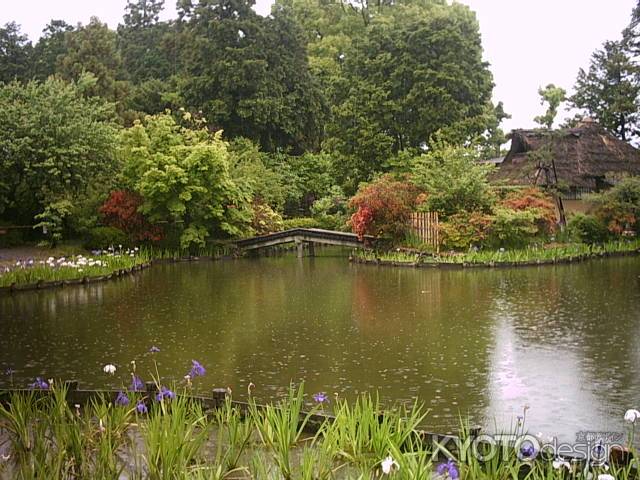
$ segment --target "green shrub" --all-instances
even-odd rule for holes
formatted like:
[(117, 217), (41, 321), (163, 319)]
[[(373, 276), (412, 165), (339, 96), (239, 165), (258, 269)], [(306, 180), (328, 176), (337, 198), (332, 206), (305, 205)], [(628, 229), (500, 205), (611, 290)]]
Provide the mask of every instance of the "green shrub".
[(260, 203), (254, 203), (252, 207), (253, 215), (251, 226), (256, 235), (261, 235), (281, 231), (283, 230), (283, 220), (279, 213), (276, 212), (268, 205)]
[(520, 248), (526, 246), (537, 235), (541, 233), (538, 223), (538, 216), (536, 211), (532, 210), (515, 210), (507, 208), (497, 207), (492, 218), (492, 224), (486, 241), (486, 245), (493, 248), (498, 247)]
[(89, 231), (84, 243), (85, 248), (90, 249), (105, 249), (111, 246), (127, 245), (128, 241), (128, 236), (122, 231), (113, 227), (97, 227), (90, 230)]
[(467, 213), (469, 212), (462, 212), (448, 217), (446, 221), (440, 224), (440, 234), (443, 245), (447, 249), (462, 250), (466, 250), (473, 246), (481, 246), (485, 241), (492, 223), (492, 216), (479, 212)]
[(632, 230), (640, 234), (640, 177), (629, 177), (624, 179), (612, 188), (601, 194), (594, 194), (589, 198), (595, 205), (595, 216), (601, 220), (607, 227), (610, 232), (616, 234), (621, 234), (626, 230)]
[(571, 238), (577, 241), (588, 244), (601, 243), (607, 241), (610, 236), (610, 233), (605, 224), (598, 218), (592, 215), (577, 213), (568, 221), (567, 230)]
[(296, 217), (283, 220), (283, 229), (286, 230), (300, 228), (319, 228), (319, 222), (317, 219), (309, 217)]

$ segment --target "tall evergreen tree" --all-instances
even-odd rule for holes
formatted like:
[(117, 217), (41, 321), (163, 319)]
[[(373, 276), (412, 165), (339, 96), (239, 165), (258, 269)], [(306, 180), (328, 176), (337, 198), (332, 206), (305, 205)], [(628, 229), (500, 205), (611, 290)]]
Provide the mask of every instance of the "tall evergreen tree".
[(122, 58), (124, 70), (128, 79), (136, 83), (152, 79), (163, 80), (167, 78), (173, 73), (172, 58), (174, 54), (172, 43), (172, 25), (167, 22), (160, 22), (159, 17), (164, 7), (164, 0), (128, 0), (123, 19), (124, 23), (118, 26), (118, 43)]
[(184, 1), (179, 4), (179, 27), (182, 37), (181, 55), (185, 67), (182, 93), (188, 105), (202, 111), (214, 128), (223, 128), (229, 137), (243, 136), (257, 141), (267, 150), (290, 148), (297, 153), (318, 146), (321, 135), (321, 118), (323, 111), (323, 102), (320, 88), (309, 70), (302, 31), (286, 7), (276, 7), (272, 16), (265, 18), (253, 12), (253, 0), (201, 0), (197, 2)]
[(593, 117), (606, 129), (623, 140), (630, 140), (638, 134), (640, 105), (640, 84), (638, 75), (640, 71), (637, 63), (632, 59), (628, 48), (630, 43), (624, 41), (608, 41), (604, 43), (603, 48), (593, 53), (588, 71), (580, 68), (575, 87), (575, 93), (570, 100), (573, 106), (581, 110), (585, 114)]
[(84, 73), (91, 73), (96, 79), (96, 84), (85, 93), (91, 95), (97, 95), (114, 102), (121, 101), (123, 96), (122, 85), (118, 83), (122, 76), (121, 59), (117, 46), (116, 33), (110, 29), (96, 17), (92, 17), (89, 23), (65, 34), (65, 53), (58, 57), (57, 73), (65, 80), (76, 81)]
[(43, 80), (56, 72), (58, 58), (63, 55), (66, 51), (65, 35), (69, 32), (73, 31), (74, 27), (61, 20), (52, 20), (43, 30), (43, 34), (38, 41), (34, 48), (32, 64), (32, 73), (34, 79)]
[(14, 22), (10, 22), (0, 29), (0, 82), (8, 83), (13, 80), (27, 80), (30, 72), (30, 58), (32, 50), (32, 46), (27, 36), (20, 31), (20, 26)]

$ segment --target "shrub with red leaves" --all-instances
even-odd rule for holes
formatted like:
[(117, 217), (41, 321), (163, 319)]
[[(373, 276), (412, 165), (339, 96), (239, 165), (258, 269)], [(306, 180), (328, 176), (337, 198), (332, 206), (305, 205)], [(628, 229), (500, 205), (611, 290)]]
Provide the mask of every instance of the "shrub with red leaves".
[(103, 220), (106, 225), (117, 228), (125, 232), (133, 242), (144, 241), (150, 241), (154, 242), (162, 240), (163, 236), (163, 232), (161, 228), (155, 225), (150, 224), (138, 210), (142, 202), (142, 197), (135, 193), (125, 190), (117, 190), (111, 192), (108, 198), (99, 210), (103, 216)]
[(390, 236), (395, 239), (399, 239), (405, 233), (411, 214), (415, 207), (419, 190), (411, 182), (396, 180), (391, 175), (385, 175), (361, 188), (350, 201), (349, 206), (356, 211), (351, 217), (350, 222), (353, 232), (363, 239), (364, 235), (385, 236)]
[(555, 204), (552, 198), (536, 187), (532, 187), (527, 189), (510, 192), (502, 202), (502, 205), (513, 210), (520, 211), (534, 211), (536, 215), (536, 223), (540, 231), (544, 233), (552, 233), (556, 228), (556, 223), (557, 217)]

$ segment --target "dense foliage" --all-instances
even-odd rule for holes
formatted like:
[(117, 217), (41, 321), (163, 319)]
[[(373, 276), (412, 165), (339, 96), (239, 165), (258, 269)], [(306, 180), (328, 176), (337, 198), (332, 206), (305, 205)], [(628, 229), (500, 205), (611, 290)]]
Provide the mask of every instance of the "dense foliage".
[(350, 220), (353, 230), (360, 238), (365, 235), (384, 236), (389, 236), (397, 240), (405, 234), (411, 213), (414, 209), (417, 195), (417, 190), (410, 182), (393, 179), (390, 175), (385, 175), (366, 185), (350, 200), (350, 207), (355, 210)]
[(243, 233), (251, 219), (250, 199), (236, 184), (230, 176), (228, 146), (221, 138), (221, 132), (212, 134), (205, 128), (192, 129), (179, 126), (171, 115), (162, 114), (148, 117), (121, 133), (119, 156), (123, 163), (122, 181), (125, 187), (141, 196), (142, 202), (138, 211), (152, 222), (167, 224), (178, 232), (181, 247), (204, 246), (206, 239), (213, 234), (237, 236)]
[(595, 214), (607, 227), (611, 233), (620, 234), (627, 232), (631, 232), (640, 233), (640, 178), (634, 177), (624, 179), (611, 189), (601, 194), (595, 195), (591, 198), (595, 205)]
[[(555, 234), (554, 204), (539, 191), (522, 191), (502, 196), (489, 185), (491, 167), (477, 160), (498, 156), (505, 138), (499, 123), (508, 116), (501, 102), (492, 103), (493, 79), (483, 55), (477, 19), (468, 6), (443, 0), (406, 0), (399, 2), (318, 2), (311, 0), (276, 0), (269, 17), (255, 14), (253, 0), (179, 0), (176, 19), (161, 21), (165, 0), (127, 0), (121, 24), (114, 31), (97, 18), (75, 26), (53, 19), (36, 42), (31, 42), (12, 21), (0, 30), (0, 224), (37, 226), (51, 244), (70, 236), (92, 241), (108, 236), (126, 238), (128, 243), (163, 243), (166, 247), (199, 248), (210, 240), (269, 232), (296, 225), (353, 230), (359, 235), (380, 234), (404, 241), (407, 218), (415, 210), (438, 212), (444, 241), (451, 248), (515, 246)], [(581, 71), (572, 104), (622, 138), (634, 138), (638, 106), (638, 14), (620, 41), (607, 43), (593, 58), (588, 71)], [(604, 196), (595, 217), (615, 233), (636, 228), (636, 211), (620, 200)], [(538, 91), (548, 111), (536, 121), (550, 129), (566, 93), (551, 83)]]
[(437, 144), (433, 150), (417, 158), (412, 164), (412, 176), (415, 183), (427, 193), (427, 197), (424, 207), (430, 211), (435, 211), (446, 217), (460, 212), (487, 211), (494, 201), (487, 178), (493, 166), (477, 162), (479, 156), (473, 149), (461, 147), (455, 147), (445, 144)]
[(116, 137), (115, 112), (111, 105), (96, 97), (87, 98), (82, 93), (83, 76), (77, 84), (49, 78), (45, 83), (31, 82), (24, 84), (13, 82), (0, 88), (0, 186), (0, 217), (18, 224), (32, 224), (36, 215), (47, 213), (53, 216), (53, 211), (62, 209), (61, 201), (73, 202), (67, 209), (77, 208), (97, 185), (103, 184), (118, 171), (114, 156), (114, 146)]

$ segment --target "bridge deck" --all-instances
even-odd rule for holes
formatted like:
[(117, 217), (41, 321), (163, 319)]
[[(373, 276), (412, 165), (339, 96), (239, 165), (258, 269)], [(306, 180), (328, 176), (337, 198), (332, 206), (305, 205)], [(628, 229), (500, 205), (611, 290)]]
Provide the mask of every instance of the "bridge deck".
[(308, 242), (361, 248), (375, 240), (375, 237), (366, 236), (361, 241), (356, 234), (319, 229), (298, 228), (240, 240), (235, 242), (238, 247), (248, 250), (262, 248), (291, 242), (300, 243)]

